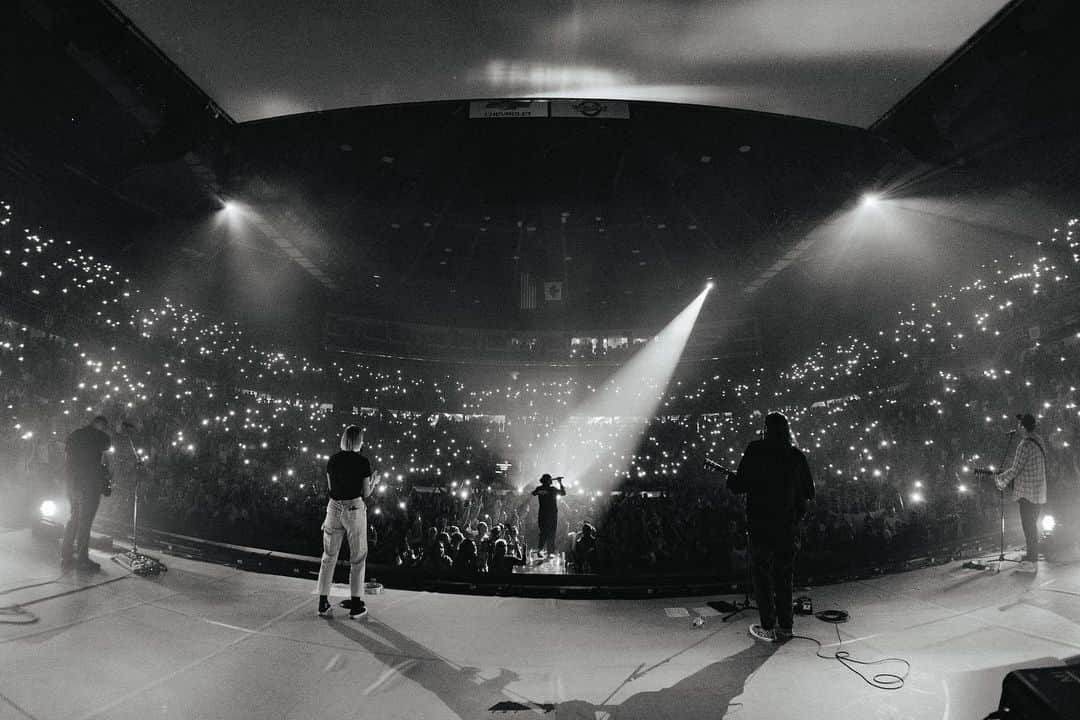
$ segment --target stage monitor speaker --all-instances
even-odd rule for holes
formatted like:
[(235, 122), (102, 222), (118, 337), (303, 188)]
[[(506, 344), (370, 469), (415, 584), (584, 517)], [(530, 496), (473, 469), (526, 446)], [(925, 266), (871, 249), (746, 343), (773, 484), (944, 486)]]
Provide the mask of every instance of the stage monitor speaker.
[(1002, 683), (1002, 692), (998, 711), (992, 714), (990, 718), (1008, 718), (1012, 720), (1066, 720), (1080, 717), (1080, 666), (1070, 665), (1054, 667), (1016, 670), (1008, 673)]

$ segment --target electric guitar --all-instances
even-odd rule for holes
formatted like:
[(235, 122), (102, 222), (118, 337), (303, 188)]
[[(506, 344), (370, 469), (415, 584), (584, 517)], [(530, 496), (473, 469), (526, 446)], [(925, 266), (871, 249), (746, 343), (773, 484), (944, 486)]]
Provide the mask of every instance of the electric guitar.
[(706, 469), (725, 473), (729, 477), (737, 475), (737, 472), (717, 462), (706, 457), (703, 462), (703, 467)]
[[(996, 471), (984, 468), (974, 468), (972, 471), (975, 476), (986, 476), (993, 477), (997, 474)], [(1000, 490), (1011, 489), (1015, 481), (1015, 479), (1007, 484), (1004, 488), (999, 488)], [(997, 484), (995, 480), (995, 485)]]

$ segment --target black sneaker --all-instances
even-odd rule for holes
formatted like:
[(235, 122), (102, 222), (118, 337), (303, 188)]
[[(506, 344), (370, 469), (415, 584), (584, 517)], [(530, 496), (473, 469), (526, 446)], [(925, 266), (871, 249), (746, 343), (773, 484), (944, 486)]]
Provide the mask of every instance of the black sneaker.
[(318, 609), (317, 613), (319, 617), (330, 617), (332, 614), (332, 605), (326, 600), (320, 598)]
[(101, 565), (88, 558), (80, 558), (76, 563), (75, 568), (78, 570), (83, 572), (94, 573), (101, 571)]
[(354, 608), (350, 602), (349, 615), (350, 620), (360, 620), (367, 616), (367, 610), (365, 604), (362, 602), (358, 602)]

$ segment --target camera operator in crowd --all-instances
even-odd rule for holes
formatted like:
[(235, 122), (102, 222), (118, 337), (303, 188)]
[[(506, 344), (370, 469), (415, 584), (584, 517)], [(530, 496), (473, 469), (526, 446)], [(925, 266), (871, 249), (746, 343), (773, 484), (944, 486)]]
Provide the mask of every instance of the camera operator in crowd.
[(71, 513), (63, 538), (61, 552), (61, 566), (64, 570), (74, 567), (79, 570), (95, 572), (100, 570), (100, 565), (89, 558), (88, 553), (92, 525), (103, 494), (108, 494), (108, 470), (103, 454), (109, 449), (111, 442), (108, 431), (108, 418), (98, 415), (88, 425), (72, 432), (67, 439), (65, 449), (66, 488), (70, 503)]
[(750, 633), (756, 638), (770, 643), (792, 637), (793, 621), (792, 590), (797, 527), (805, 512), (807, 502), (815, 497), (815, 487), (805, 455), (794, 446), (787, 418), (783, 414), (773, 412), (765, 417), (764, 438), (751, 442), (745, 450), (736, 473), (729, 478), (728, 487), (734, 493), (747, 493), (746, 510), (749, 533), (753, 582), (761, 623), (751, 625)]
[(1017, 414), (1022, 437), (1015, 452), (1012, 466), (995, 476), (996, 485), (1001, 491), (1012, 484), (1012, 498), (1017, 501), (1026, 543), (1025, 557), (1019, 564), (1016, 572), (1029, 573), (1037, 572), (1039, 532), (1038, 521), (1042, 506), (1047, 502), (1046, 459), (1044, 442), (1035, 431), (1036, 419), (1030, 414)]
[[(566, 495), (562, 476), (554, 478), (545, 472), (540, 479), (540, 485), (532, 491), (532, 495), (538, 497), (539, 505), (538, 517), (539, 531), (539, 539), (538, 546), (540, 551), (550, 555), (554, 553), (555, 547), (555, 540), (558, 523), (558, 516), (557, 497)], [(553, 479), (559, 483), (558, 489), (552, 486)]]

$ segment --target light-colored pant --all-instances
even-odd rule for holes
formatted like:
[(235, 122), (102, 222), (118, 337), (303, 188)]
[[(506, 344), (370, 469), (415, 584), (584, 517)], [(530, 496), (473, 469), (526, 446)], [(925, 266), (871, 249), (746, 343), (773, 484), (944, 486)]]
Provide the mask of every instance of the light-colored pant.
[(347, 536), (350, 552), (350, 594), (355, 597), (362, 597), (364, 585), (368, 550), (366, 506), (361, 498), (350, 500), (340, 501), (332, 499), (328, 501), (326, 517), (322, 526), (323, 538), (323, 551), (318, 579), (318, 595), (328, 595), (333, 579), (334, 572), (343, 537)]

